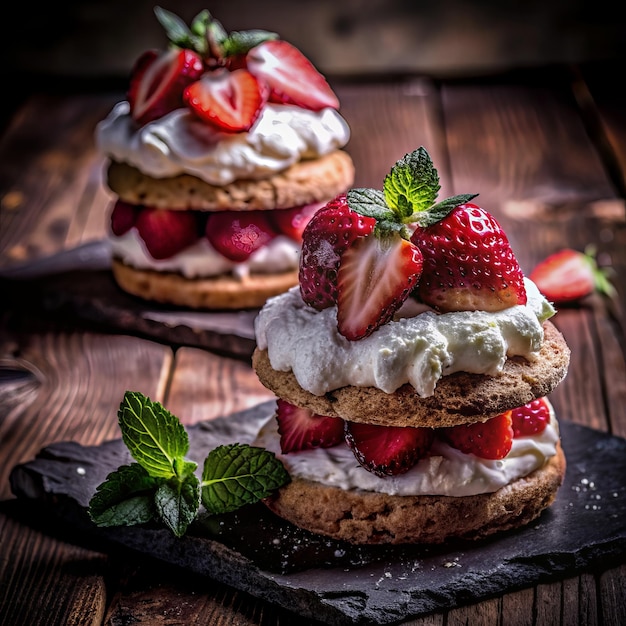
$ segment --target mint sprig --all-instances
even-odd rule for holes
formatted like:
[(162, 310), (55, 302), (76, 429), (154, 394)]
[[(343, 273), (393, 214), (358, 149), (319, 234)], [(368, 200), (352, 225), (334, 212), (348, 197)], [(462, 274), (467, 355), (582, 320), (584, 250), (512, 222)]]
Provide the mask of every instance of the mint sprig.
[(282, 463), (278, 462), (273, 453), (260, 448), (239, 444), (222, 445), (211, 452), (205, 461), (202, 479), (202, 501), (207, 510), (214, 513), (226, 513), (269, 496), (272, 492), (289, 481), (289, 476)]
[(213, 515), (233, 510), (260, 500), (288, 482), (290, 478), (282, 463), (271, 452), (244, 444), (221, 446), (210, 452), (205, 460), (201, 484), (195, 473), (197, 463), (186, 458), (189, 448), (188, 434), (179, 420), (158, 402), (154, 402), (139, 392), (126, 391), (118, 411), (118, 418), (123, 440), (135, 462), (121, 467), (109, 474), (104, 482), (98, 486), (90, 501), (88, 511), (93, 522), (99, 526), (133, 525), (154, 522), (164, 523), (177, 537), (183, 536), (198, 514), (201, 500), (209, 514)]
[(276, 33), (259, 29), (253, 29), (245, 31), (235, 31), (228, 33), (221, 23), (212, 16), (206, 8), (193, 18), (189, 26), (177, 15), (167, 10), (157, 6), (154, 10), (155, 16), (164, 29), (171, 44), (180, 48), (187, 48), (193, 50), (203, 57), (209, 57), (221, 61), (231, 56), (245, 54), (254, 47), (265, 41), (279, 38)]
[(377, 222), (375, 231), (382, 235), (396, 230), (405, 238), (410, 238), (410, 232), (405, 226), (414, 223), (423, 227), (431, 225), (442, 219), (457, 206), (470, 201), (479, 194), (467, 194), (457, 195), (435, 204), (440, 189), (439, 176), (426, 149), (422, 146), (398, 160), (384, 179), (382, 191), (368, 188), (350, 189), (347, 194), (348, 207), (362, 215), (375, 218)]

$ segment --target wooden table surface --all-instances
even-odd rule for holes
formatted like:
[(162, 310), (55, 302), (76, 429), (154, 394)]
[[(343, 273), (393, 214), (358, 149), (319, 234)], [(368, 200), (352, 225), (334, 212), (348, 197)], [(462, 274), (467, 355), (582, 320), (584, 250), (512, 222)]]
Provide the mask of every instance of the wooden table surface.
[[(553, 67), (498, 76), (437, 80), (409, 77), (380, 81), (334, 82), (353, 135), (347, 147), (356, 164), (356, 186), (378, 186), (395, 160), (422, 144), (430, 151), (443, 183), (440, 198), (457, 193), (480, 193), (478, 201), (502, 222), (525, 273), (542, 257), (562, 247), (597, 246), (599, 262), (613, 267), (618, 295), (612, 302), (595, 295), (578, 306), (559, 310), (554, 320), (573, 350), (568, 378), (551, 396), (560, 419), (626, 437), (626, 208), (626, 112), (610, 68), (596, 66)], [(41, 448), (56, 441), (73, 440), (90, 446), (119, 436), (116, 411), (125, 389), (138, 390), (160, 401), (188, 425), (271, 399), (271, 394), (256, 380), (248, 359), (124, 331), (67, 314), (55, 315), (41, 305), (29, 288), (1, 282), (0, 381), (0, 622), (13, 625), (99, 624), (293, 624), (294, 614), (213, 581), (201, 580), (138, 556), (84, 547), (37, 515), (28, 502), (14, 499), (8, 479), (12, 467), (33, 458)], [(105, 236), (110, 196), (102, 183), (103, 159), (94, 149), (93, 128), (123, 93), (36, 94), (28, 98), (7, 123), (0, 141), (0, 267), (50, 254)], [(565, 578), (413, 620), (409, 624), (626, 624), (626, 563), (619, 560)]]

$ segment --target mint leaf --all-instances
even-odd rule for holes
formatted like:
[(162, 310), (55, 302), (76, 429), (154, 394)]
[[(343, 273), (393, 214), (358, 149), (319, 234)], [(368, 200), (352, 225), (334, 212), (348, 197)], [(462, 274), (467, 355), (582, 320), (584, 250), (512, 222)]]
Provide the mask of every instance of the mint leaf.
[(427, 210), (419, 214), (414, 221), (421, 227), (427, 227), (432, 225), (446, 217), (456, 206), (469, 202), (479, 194), (461, 194), (446, 199), (434, 205)]
[(400, 219), (405, 220), (415, 213), (428, 209), (434, 203), (440, 189), (439, 178), (438, 174), (427, 151), (422, 146), (413, 152), (405, 155), (402, 159), (398, 160), (384, 180), (383, 187), (384, 196), (387, 204), (394, 210)]
[(347, 193), (347, 200), (349, 208), (362, 215), (380, 220), (394, 220), (394, 214), (386, 203), (385, 198), (382, 192), (378, 190), (367, 188), (350, 189)]
[(202, 502), (209, 513), (215, 514), (230, 512), (246, 504), (250, 504), (268, 496), (276, 489), (288, 483), (290, 478), (283, 465), (274, 454), (264, 449), (243, 444), (231, 444), (220, 446), (209, 453), (204, 464), (201, 487)]
[(90, 518), (99, 526), (135, 525), (148, 522), (155, 518), (155, 508), (153, 502), (153, 495), (158, 483), (144, 468), (136, 463), (122, 466), (108, 475), (105, 481), (97, 487), (96, 492), (90, 500), (88, 511)]
[(118, 411), (118, 418), (123, 440), (135, 460), (146, 469), (151, 476), (169, 478), (177, 474), (175, 461), (183, 458), (187, 452), (189, 447), (188, 435), (179, 420), (162, 406), (159, 402), (153, 402), (142, 394), (138, 392), (127, 391)]
[(245, 54), (254, 47), (266, 41), (271, 40), (278, 39), (278, 34), (273, 32), (256, 29), (258, 30), (236, 31), (232, 31), (228, 37), (222, 43), (224, 56), (230, 56), (240, 54)]
[(199, 509), (200, 497), (199, 482), (196, 476), (192, 473), (186, 475), (182, 481), (177, 476), (162, 483), (157, 490), (154, 499), (159, 516), (172, 532), (178, 537), (183, 536), (189, 525), (195, 518)]

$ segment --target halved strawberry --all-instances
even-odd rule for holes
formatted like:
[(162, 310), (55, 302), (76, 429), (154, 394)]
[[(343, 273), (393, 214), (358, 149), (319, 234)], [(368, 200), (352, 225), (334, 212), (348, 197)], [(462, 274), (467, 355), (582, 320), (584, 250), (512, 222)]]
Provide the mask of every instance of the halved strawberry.
[(287, 209), (278, 209), (270, 212), (270, 219), (272, 223), (279, 232), (289, 237), (300, 244), (304, 229), (315, 213), (325, 205), (324, 201)]
[(127, 96), (130, 106), (131, 117), (141, 126), (174, 110), (183, 106), (183, 92), (186, 87), (198, 79), (204, 70), (204, 66), (201, 57), (194, 51), (187, 49), (173, 49), (162, 53), (153, 50), (147, 51), (140, 56), (136, 62), (131, 73), (129, 89)]
[(278, 398), (276, 416), (280, 438), (281, 451), (286, 454), (294, 451), (331, 447), (341, 442), (344, 437), (344, 421), (338, 417), (320, 416), (307, 409), (298, 407)]
[(214, 248), (224, 256), (232, 261), (239, 262), (247, 260), (251, 254), (271, 241), (277, 234), (269, 219), (266, 211), (223, 211), (210, 214), (207, 220), (205, 230), (206, 237)]
[(157, 260), (169, 258), (193, 244), (199, 239), (198, 226), (195, 214), (190, 211), (178, 211), (145, 207), (138, 214), (135, 225), (150, 255)]
[(515, 438), (535, 435), (544, 431), (550, 421), (550, 408), (546, 397), (536, 399), (525, 405), (512, 410), (511, 415), (512, 419), (513, 437)]
[(511, 411), (508, 411), (486, 421), (440, 429), (440, 432), (451, 445), (467, 454), (473, 454), (479, 457), (493, 460), (502, 459), (508, 454), (512, 446), (513, 432)]
[(292, 104), (308, 109), (317, 111), (327, 107), (339, 109), (339, 101), (325, 79), (305, 56), (294, 46), (283, 40), (268, 40), (254, 47), (247, 53), (246, 62), (248, 70), (253, 74), (267, 83), (271, 89), (269, 99), (273, 102)]
[(373, 218), (364, 216), (351, 210), (348, 206), (345, 194), (341, 194), (315, 213), (303, 232), (303, 237), (299, 271), (300, 290), (303, 300), (309, 305), (319, 310), (335, 305), (337, 300), (337, 275), (341, 255), (355, 239), (371, 233), (377, 221)]
[(337, 300), (338, 331), (349, 340), (358, 340), (368, 336), (383, 324), (389, 321), (407, 298), (416, 285), (422, 270), (422, 254), (416, 246), (396, 233), (381, 236), (374, 233), (367, 236), (356, 239), (341, 256), (337, 280), (338, 293)]
[(184, 101), (200, 118), (213, 124), (223, 131), (232, 132), (240, 132), (249, 130), (257, 119), (267, 99), (268, 91), (266, 85), (245, 69), (238, 69), (231, 72), (224, 68), (220, 68), (206, 73), (198, 80), (185, 89), (183, 96)]
[(111, 213), (111, 230), (115, 236), (122, 236), (132, 228), (135, 224), (140, 207), (122, 201), (118, 199), (115, 203)]
[(417, 463), (429, 450), (434, 437), (434, 429), (426, 428), (386, 426), (352, 422), (345, 422), (345, 439), (360, 464), (369, 471), (381, 477), (401, 474), (407, 471)]
[(419, 287), (419, 296), (423, 302), (442, 312), (469, 310), (497, 311), (519, 304), (526, 304), (527, 298), (521, 270), (504, 232), (493, 216), (475, 204), (467, 203), (457, 205), (442, 218), (425, 227), (418, 226), (410, 239), (421, 249), (424, 259), (424, 265)]
[(597, 291), (609, 295), (613, 294), (614, 288), (608, 280), (607, 271), (598, 267), (593, 249), (588, 249), (585, 253), (567, 248), (558, 251), (548, 256), (535, 267), (529, 276), (546, 298), (555, 304), (562, 304), (575, 302)]

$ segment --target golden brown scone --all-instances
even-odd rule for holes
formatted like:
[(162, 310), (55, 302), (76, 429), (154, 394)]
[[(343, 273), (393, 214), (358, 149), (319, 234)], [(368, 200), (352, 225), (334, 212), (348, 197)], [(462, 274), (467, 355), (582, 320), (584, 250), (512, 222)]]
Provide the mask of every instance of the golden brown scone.
[(254, 274), (242, 279), (224, 275), (205, 279), (188, 279), (176, 273), (137, 269), (129, 266), (117, 259), (112, 259), (113, 276), (120, 288), (129, 293), (147, 300), (177, 305), (195, 309), (234, 309), (257, 308), (263, 305), (268, 298), (283, 292), (298, 283), (298, 274), (297, 270), (274, 274)]
[(121, 200), (133, 204), (140, 204), (160, 208), (184, 210), (189, 209), (209, 211), (230, 210), (269, 210), (294, 207), (319, 202), (329, 201), (350, 187), (354, 179), (354, 167), (351, 157), (341, 149), (316, 159), (302, 161), (281, 172), (260, 180), (238, 180), (223, 186), (211, 185), (196, 177), (186, 174), (168, 178), (157, 179), (146, 175), (130, 165), (113, 161), (109, 164), (107, 175), (108, 186)]
[(444, 427), (481, 421), (549, 394), (565, 376), (569, 365), (570, 351), (562, 335), (551, 322), (545, 322), (544, 327), (544, 342), (536, 359), (532, 362), (520, 357), (508, 358), (501, 375), (493, 376), (460, 372), (439, 379), (433, 396), (419, 397), (411, 385), (405, 384), (393, 393), (388, 394), (374, 387), (345, 387), (317, 396), (301, 388), (292, 372), (279, 372), (271, 367), (266, 350), (256, 349), (253, 355), (253, 366), (261, 382), (280, 398), (321, 415), (338, 416), (351, 421), (393, 426)]
[(279, 516), (311, 532), (356, 544), (404, 544), (413, 543), (438, 544), (453, 539), (478, 539), (498, 532), (520, 527), (530, 522), (552, 503), (565, 475), (566, 459), (559, 444), (556, 456), (551, 458), (545, 466), (493, 493), (461, 497), (437, 496), (395, 496), (359, 490), (348, 491), (297, 478), (266, 500), (266, 505)]

